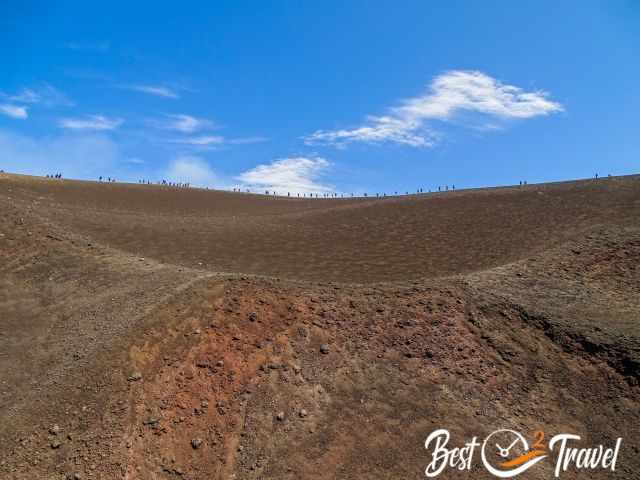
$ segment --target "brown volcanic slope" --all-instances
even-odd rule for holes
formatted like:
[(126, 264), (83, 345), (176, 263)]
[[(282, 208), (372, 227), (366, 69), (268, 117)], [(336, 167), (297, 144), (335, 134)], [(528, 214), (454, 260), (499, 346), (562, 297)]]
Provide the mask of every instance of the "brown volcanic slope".
[(415, 196), (401, 198), (342, 200), (289, 199), (197, 190), (176, 190), (145, 186), (15, 178), (3, 181), (3, 188), (12, 188), (14, 201), (39, 201), (34, 212), (65, 229), (88, 237), (101, 244), (136, 255), (153, 258), (163, 263), (224, 272), (240, 272), (309, 280), (367, 283), (439, 276), (485, 269), (523, 258), (583, 234), (597, 224), (624, 225), (637, 220), (639, 181), (636, 177), (607, 179), (596, 182), (581, 182)]
[[(587, 445), (624, 440), (615, 472), (568, 470), (562, 478), (639, 478), (640, 386), (640, 176), (382, 199), (293, 199), (148, 186), (48, 180), (0, 173), (0, 478), (141, 478), (146, 479), (277, 478), (422, 478), (429, 459), (423, 442), (432, 429), (449, 428), (456, 446), (505, 426), (529, 434), (535, 430), (578, 433)], [(439, 478), (489, 478), (477, 461), (472, 473), (446, 470)], [(549, 478), (554, 474), (551, 460), (527, 472), (528, 478)]]

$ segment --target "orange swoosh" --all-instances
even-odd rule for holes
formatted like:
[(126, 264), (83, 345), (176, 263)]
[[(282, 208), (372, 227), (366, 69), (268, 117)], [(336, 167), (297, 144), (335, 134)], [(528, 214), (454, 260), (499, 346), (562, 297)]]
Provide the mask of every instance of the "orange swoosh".
[(498, 464), (504, 468), (509, 468), (521, 465), (531, 459), (545, 454), (546, 452), (542, 450), (534, 450), (508, 461)]

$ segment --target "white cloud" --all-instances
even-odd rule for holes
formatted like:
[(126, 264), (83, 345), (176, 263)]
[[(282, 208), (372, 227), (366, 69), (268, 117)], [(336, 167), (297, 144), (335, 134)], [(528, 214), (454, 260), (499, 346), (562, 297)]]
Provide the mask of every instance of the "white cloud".
[(289, 192), (293, 194), (330, 192), (334, 190), (332, 186), (324, 184), (319, 181), (325, 171), (329, 168), (330, 164), (326, 159), (318, 157), (293, 157), (274, 160), (269, 164), (262, 164), (240, 174), (236, 179), (242, 183), (245, 188), (274, 191), (283, 194)]
[(306, 144), (326, 144), (340, 147), (352, 142), (375, 143), (391, 142), (416, 147), (431, 147), (437, 142), (438, 135), (429, 128), (427, 122), (431, 120), (451, 121), (456, 114), (464, 111), (486, 115), (498, 119), (524, 119), (563, 111), (562, 105), (547, 98), (547, 93), (540, 91), (527, 92), (518, 87), (505, 84), (479, 71), (449, 71), (438, 76), (432, 81), (424, 95), (402, 101), (399, 106), (390, 109), (386, 116), (369, 116), (365, 125), (353, 129), (319, 130), (304, 138)]
[(135, 91), (152, 95), (167, 98), (177, 99), (179, 96), (176, 92), (164, 86), (152, 85), (131, 85), (123, 87)]
[(27, 107), (7, 104), (0, 104), (0, 113), (1, 113), (10, 117), (18, 119), (24, 119), (28, 118)]
[(176, 143), (195, 146), (202, 146), (219, 145), (225, 142), (224, 137), (218, 136), (206, 135), (202, 135), (204, 136), (190, 137), (180, 139), (176, 139), (171, 141), (172, 143)]
[(211, 121), (184, 114), (173, 114), (169, 115), (166, 115), (166, 119), (162, 120), (155, 120), (151, 122), (156, 127), (165, 129), (178, 131), (184, 133), (193, 133), (205, 129), (215, 128), (215, 125)]
[(144, 160), (137, 157), (130, 157), (125, 160), (126, 163), (138, 165), (142, 165), (146, 163)]
[(204, 148), (223, 145), (227, 144), (232, 145), (246, 145), (265, 142), (269, 140), (263, 137), (256, 137), (236, 138), (228, 139), (222, 136), (208, 135), (199, 135), (201, 136), (188, 137), (170, 140), (168, 141), (171, 143), (175, 143), (200, 148)]
[(41, 100), (41, 96), (32, 89), (28, 88), (23, 88), (19, 94), (8, 97), (12, 101), (23, 103), (37, 103)]
[(254, 137), (249, 137), (230, 139), (229, 138), (228, 143), (236, 145), (245, 145), (252, 144), (261, 143), (269, 141), (269, 139), (265, 137), (256, 136)]
[(203, 158), (195, 156), (184, 155), (177, 158), (171, 162), (164, 176), (168, 181), (182, 183), (189, 183), (194, 186), (209, 187), (215, 187), (218, 183), (218, 178), (213, 170)]
[(115, 118), (111, 119), (101, 115), (89, 115), (83, 118), (64, 118), (59, 120), (59, 126), (63, 128), (74, 130), (95, 130), (100, 131), (109, 130), (113, 130), (117, 128), (123, 123), (123, 119)]
[(62, 172), (66, 177), (94, 179), (99, 175), (112, 174), (116, 172), (120, 154), (118, 146), (106, 135), (99, 133), (68, 133), (51, 137), (32, 137), (5, 130), (0, 130), (0, 155), (4, 170), (19, 173), (41, 175), (58, 172)]
[(423, 129), (422, 123), (415, 120), (395, 118), (391, 116), (378, 117), (368, 116), (369, 124), (353, 129), (344, 129), (332, 131), (317, 131), (305, 138), (305, 143), (309, 145), (326, 144), (341, 147), (348, 143), (354, 142), (375, 143), (391, 142), (416, 147), (429, 147), (434, 145), (436, 140), (436, 134)]
[[(152, 127), (179, 132), (185, 134), (192, 134), (183, 138), (165, 139), (163, 141), (170, 143), (183, 145), (201, 150), (209, 149), (223, 145), (246, 145), (260, 143), (268, 141), (268, 138), (257, 136), (251, 137), (229, 138), (219, 135), (213, 135), (206, 132), (218, 128), (216, 124), (208, 119), (200, 118), (185, 114), (168, 114), (162, 119), (150, 119), (146, 121)], [(193, 135), (203, 131), (208, 133), (201, 133), (198, 135)]]
[(46, 107), (67, 106), (73, 106), (74, 104), (66, 95), (48, 83), (44, 83), (36, 87), (24, 88), (18, 93), (14, 95), (0, 95), (12, 102), (26, 104), (41, 104)]
[(35, 88), (23, 88), (16, 94), (12, 95), (0, 92), (0, 101), (4, 101), (0, 105), (0, 113), (18, 119), (25, 119), (29, 117), (28, 109), (35, 105), (39, 104), (46, 107), (65, 106), (71, 106), (74, 104), (64, 94), (49, 84), (45, 83)]

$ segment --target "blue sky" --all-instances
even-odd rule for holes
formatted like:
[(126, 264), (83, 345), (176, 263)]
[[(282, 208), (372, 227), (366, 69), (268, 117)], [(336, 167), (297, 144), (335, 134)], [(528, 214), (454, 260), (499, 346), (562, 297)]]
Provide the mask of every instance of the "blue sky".
[(167, 179), (214, 187), (301, 192), (403, 192), (454, 184), (457, 188), (545, 181), (638, 172), (640, 163), (640, 3), (631, 1), (495, 2), (354, 1), (190, 2), (36, 2), (8, 0), (0, 5), (0, 169), (42, 175), (59, 171), (68, 177), (94, 179), (101, 175), (128, 181)]

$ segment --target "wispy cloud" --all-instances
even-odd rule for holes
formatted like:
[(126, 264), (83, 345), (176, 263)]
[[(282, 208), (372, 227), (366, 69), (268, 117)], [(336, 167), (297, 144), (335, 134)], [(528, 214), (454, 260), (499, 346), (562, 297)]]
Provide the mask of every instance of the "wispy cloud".
[(8, 104), (0, 104), (0, 113), (16, 119), (24, 119), (28, 118), (27, 107)]
[(69, 106), (73, 106), (74, 102), (69, 99), (64, 93), (47, 83), (42, 84), (34, 87), (26, 87), (21, 89), (17, 94), (11, 95), (0, 95), (12, 102), (31, 105), (40, 104), (46, 107)]
[(217, 135), (200, 135), (198, 136), (193, 136), (168, 140), (168, 142), (196, 148), (201, 150), (221, 147), (227, 145), (246, 145), (260, 143), (268, 141), (268, 139), (263, 137), (227, 138)]
[(180, 144), (196, 146), (204, 146), (219, 145), (224, 143), (225, 141), (224, 137), (220, 136), (204, 135), (203, 136), (189, 137), (178, 139), (171, 140), (172, 143), (176, 143)]
[(414, 147), (429, 147), (434, 145), (438, 139), (435, 132), (427, 131), (424, 127), (423, 123), (414, 119), (402, 119), (391, 116), (376, 117), (370, 116), (366, 118), (370, 124), (352, 129), (343, 129), (331, 131), (319, 130), (304, 138), (305, 144), (310, 145), (317, 145), (324, 144), (342, 148), (349, 143), (358, 142), (375, 144), (387, 142), (408, 145)]
[(123, 122), (125, 121), (119, 118), (108, 118), (102, 115), (89, 115), (82, 118), (64, 118), (59, 120), (59, 126), (62, 128), (74, 130), (93, 130), (98, 131), (113, 130), (119, 127)]
[(110, 48), (110, 43), (107, 41), (100, 42), (81, 42), (83, 43), (75, 42), (67, 42), (62, 45), (68, 49), (77, 51), (98, 52), (102, 53), (107, 52)]
[(177, 132), (185, 135), (184, 137), (165, 139), (161, 141), (171, 144), (177, 144), (199, 150), (206, 150), (231, 145), (246, 145), (260, 143), (268, 141), (268, 138), (260, 136), (229, 138), (219, 135), (214, 135), (208, 132), (220, 128), (212, 121), (204, 118), (200, 118), (186, 114), (167, 114), (160, 118), (147, 119), (147, 124), (152, 127)]
[(3, 160), (3, 168), (8, 171), (20, 173), (40, 175), (55, 172), (61, 172), (67, 177), (93, 179), (100, 175), (117, 173), (120, 156), (118, 145), (105, 134), (94, 132), (66, 132), (60, 135), (37, 137), (0, 129), (0, 156)]
[(211, 129), (215, 127), (215, 124), (209, 120), (195, 117), (184, 114), (169, 114), (171, 115), (166, 115), (164, 119), (150, 121), (151, 125), (161, 129), (172, 130), (188, 134), (207, 129)]
[(562, 104), (548, 100), (548, 94), (543, 91), (525, 91), (518, 87), (505, 84), (479, 71), (461, 71), (457, 70), (444, 73), (434, 78), (424, 95), (402, 101), (399, 106), (391, 108), (386, 116), (368, 116), (365, 125), (350, 129), (319, 130), (304, 138), (306, 145), (324, 144), (340, 147), (352, 142), (374, 143), (394, 143), (417, 147), (431, 147), (438, 141), (438, 134), (429, 127), (428, 122), (433, 120), (451, 121), (457, 113), (465, 111), (490, 116), (496, 119), (525, 119), (563, 111)]
[(32, 104), (37, 103), (41, 100), (41, 96), (32, 89), (28, 88), (24, 88), (17, 95), (8, 96), (9, 100), (21, 103), (25, 103)]
[(64, 94), (49, 84), (45, 83), (39, 86), (30, 88), (22, 88), (17, 94), (8, 94), (0, 91), (0, 113), (18, 119), (28, 119), (28, 109), (39, 104), (45, 107), (66, 106), (72, 106), (73, 102)]
[(229, 139), (228, 142), (229, 144), (238, 145), (245, 145), (261, 143), (268, 142), (269, 140), (268, 138), (259, 136), (255, 136), (253, 137), (249, 137)]
[(140, 165), (142, 165), (146, 163), (143, 159), (141, 159), (138, 157), (130, 157), (125, 159), (125, 162), (129, 164)]
[(298, 193), (318, 193), (334, 191), (334, 187), (321, 182), (322, 176), (331, 165), (326, 159), (319, 157), (292, 157), (275, 160), (268, 164), (259, 165), (239, 175), (236, 179), (247, 188), (274, 191), (284, 194), (285, 192)]
[(164, 175), (166, 179), (172, 182), (189, 183), (194, 186), (209, 187), (214, 187), (218, 185), (218, 178), (215, 172), (203, 158), (196, 156), (184, 155), (186, 156), (179, 156), (170, 163)]
[(133, 84), (135, 85), (125, 85), (121, 87), (126, 89), (160, 97), (175, 99), (179, 98), (179, 95), (173, 90), (165, 86), (157, 85)]

